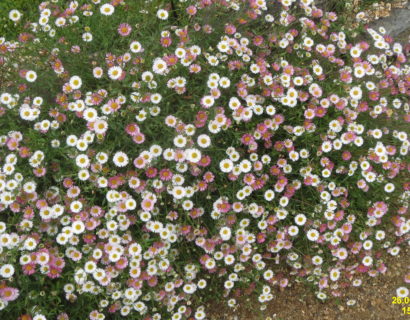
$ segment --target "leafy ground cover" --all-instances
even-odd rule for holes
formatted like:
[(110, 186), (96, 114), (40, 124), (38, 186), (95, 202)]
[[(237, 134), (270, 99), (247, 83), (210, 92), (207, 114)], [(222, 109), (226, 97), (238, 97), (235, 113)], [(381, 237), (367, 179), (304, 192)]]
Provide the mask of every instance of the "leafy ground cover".
[[(91, 0), (71, 1), (55, 0), (39, 4), (38, 12), (11, 9), (8, 14), (16, 34), (10, 28), (0, 42), (0, 212), (0, 310), (2, 319), (174, 319), (207, 319), (209, 301), (219, 300), (233, 309), (243, 306), (243, 296), (252, 295), (264, 310), (273, 303), (275, 290), (311, 290), (321, 304), (363, 285), (364, 280), (387, 273), (386, 256), (396, 257), (409, 242), (410, 223), (408, 205), (410, 190), (408, 153), (410, 70), (405, 49), (382, 30), (365, 27), (360, 11), (353, 18), (357, 25), (345, 25), (353, 17), (321, 10), (312, 0), (291, 1), (240, 0), (162, 1)], [(408, 297), (409, 273), (393, 294), (404, 303)]]

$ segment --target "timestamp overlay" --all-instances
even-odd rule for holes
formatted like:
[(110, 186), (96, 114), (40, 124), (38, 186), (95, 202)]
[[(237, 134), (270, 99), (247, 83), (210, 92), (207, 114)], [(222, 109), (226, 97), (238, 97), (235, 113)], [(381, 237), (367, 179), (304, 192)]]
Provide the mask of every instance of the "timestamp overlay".
[(393, 296), (392, 299), (392, 304), (396, 304), (400, 306), (401, 306), (401, 311), (403, 315), (409, 315), (410, 317), (410, 297), (397, 297)]

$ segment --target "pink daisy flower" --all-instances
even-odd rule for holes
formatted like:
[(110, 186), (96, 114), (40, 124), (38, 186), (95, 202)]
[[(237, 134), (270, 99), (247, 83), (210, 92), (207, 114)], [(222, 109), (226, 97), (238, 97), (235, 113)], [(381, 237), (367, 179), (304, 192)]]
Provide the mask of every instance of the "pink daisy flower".
[(160, 40), (160, 42), (163, 48), (164, 47), (169, 47), (172, 43), (172, 39), (169, 37), (162, 37)]
[(145, 136), (144, 134), (139, 132), (138, 134), (137, 132), (137, 134), (133, 136), (133, 141), (138, 144), (142, 144), (145, 140)]
[(197, 13), (197, 10), (195, 6), (191, 5), (187, 7), (186, 11), (188, 15), (193, 16)]
[(5, 287), (7, 288), (0, 289), (0, 295), (1, 299), (8, 302), (17, 299), (17, 298), (19, 294), (19, 290), (15, 288), (9, 287)]
[(197, 185), (198, 186), (198, 190), (201, 191), (205, 191), (207, 189), (208, 185), (205, 181), (199, 181)]
[(124, 37), (129, 35), (131, 33), (132, 29), (130, 25), (126, 23), (121, 23), (123, 24), (120, 24), (117, 30), (120, 35)]
[(141, 132), (140, 131), (139, 126), (135, 123), (131, 123), (126, 126), (125, 130), (129, 135), (134, 136)]
[(173, 174), (171, 170), (166, 168), (167, 169), (163, 169), (159, 172), (160, 178), (160, 179), (164, 181), (168, 181), (172, 178)]
[(151, 200), (146, 198), (146, 199), (143, 200), (141, 204), (141, 208), (145, 211), (151, 211), (154, 207), (154, 202)]
[(23, 272), (26, 275), (31, 275), (35, 273), (36, 269), (35, 263), (30, 263), (22, 266)]
[(146, 172), (146, 176), (149, 178), (153, 178), (157, 175), (157, 171), (158, 171), (155, 167), (151, 167), (147, 169)]
[(209, 171), (207, 172), (203, 175), (203, 179), (208, 183), (212, 183), (213, 182), (215, 177), (213, 173)]
[(201, 70), (201, 66), (197, 64), (193, 64), (189, 66), (189, 69), (190, 73), (199, 73)]

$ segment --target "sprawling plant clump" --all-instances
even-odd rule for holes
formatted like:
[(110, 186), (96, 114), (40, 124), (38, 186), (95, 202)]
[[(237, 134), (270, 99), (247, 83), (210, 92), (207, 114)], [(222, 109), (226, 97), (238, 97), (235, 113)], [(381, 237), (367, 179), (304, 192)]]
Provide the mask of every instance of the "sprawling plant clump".
[[(346, 286), (360, 286), (363, 273), (374, 276), (387, 270), (383, 262), (384, 251), (397, 256), (402, 242), (409, 242), (410, 226), (408, 203), (410, 192), (408, 152), (410, 73), (405, 50), (380, 30), (343, 30), (335, 13), (322, 11), (310, 0), (178, 0), (81, 0), (73, 1), (51, 0), (40, 4), (38, 17), (25, 17), (25, 13), (12, 9), (8, 17), (24, 30), (17, 39), (0, 38), (0, 303), (1, 319), (118, 319), (128, 315), (132, 319), (205, 319), (206, 311), (202, 305), (211, 297), (224, 297), (230, 306), (235, 306), (237, 297), (254, 291), (262, 304), (272, 300), (275, 287), (284, 288), (297, 280), (311, 285), (319, 299), (340, 295)], [(397, 295), (408, 296), (407, 287), (399, 287)]]

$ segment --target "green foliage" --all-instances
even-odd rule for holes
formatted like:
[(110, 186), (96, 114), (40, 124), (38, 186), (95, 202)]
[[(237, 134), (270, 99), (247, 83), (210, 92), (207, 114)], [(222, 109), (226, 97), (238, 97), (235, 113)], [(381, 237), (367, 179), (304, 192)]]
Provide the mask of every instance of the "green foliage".
[(21, 12), (23, 16), (25, 21), (27, 21), (38, 12), (38, 5), (43, 1), (39, 0), (0, 0), (0, 36), (2, 37), (11, 38), (16, 36), (24, 30), (23, 26), (20, 21), (16, 23), (9, 19), (8, 15), (11, 10), (15, 9)]

